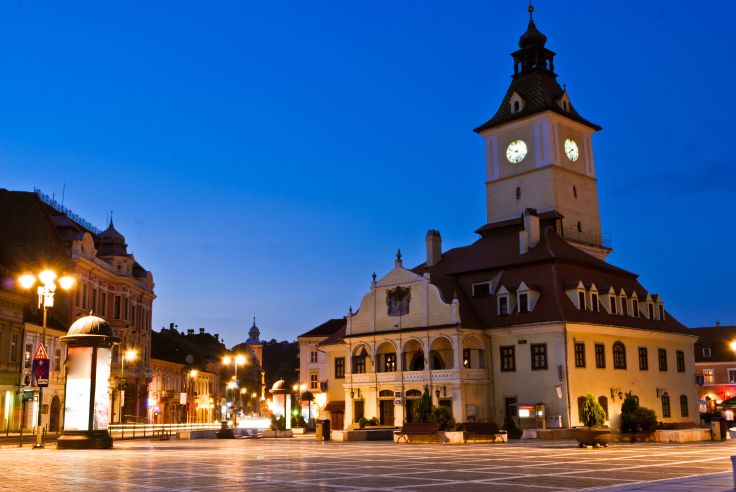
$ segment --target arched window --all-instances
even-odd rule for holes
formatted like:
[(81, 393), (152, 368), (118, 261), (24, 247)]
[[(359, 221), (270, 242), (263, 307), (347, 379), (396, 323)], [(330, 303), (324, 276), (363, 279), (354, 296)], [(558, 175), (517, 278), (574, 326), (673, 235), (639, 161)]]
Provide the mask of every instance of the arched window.
[(687, 396), (685, 395), (681, 395), (680, 398), (681, 415), (682, 417), (686, 417), (689, 415), (688, 404)]
[(421, 391), (414, 389), (406, 391), (406, 397), (409, 398), (420, 398), (422, 395)]
[(666, 393), (661, 397), (662, 405), (662, 412), (663, 418), (670, 418), (671, 416), (670, 399), (667, 393)]
[(382, 398), (393, 398), (394, 395), (392, 391), (390, 390), (381, 390), (379, 394), (379, 397)]
[(521, 197), (521, 191), (520, 187), (517, 187), (516, 190), (516, 198), (518, 201)]
[(586, 396), (581, 396), (577, 398), (578, 414), (580, 423), (584, 423), (583, 412), (583, 408), (586, 400)]
[(623, 343), (617, 341), (613, 345), (613, 355), (614, 369), (626, 369), (626, 356), (625, 347)]
[(608, 400), (606, 396), (599, 396), (598, 398), (598, 402), (603, 409), (605, 414), (605, 419), (609, 421), (608, 404)]

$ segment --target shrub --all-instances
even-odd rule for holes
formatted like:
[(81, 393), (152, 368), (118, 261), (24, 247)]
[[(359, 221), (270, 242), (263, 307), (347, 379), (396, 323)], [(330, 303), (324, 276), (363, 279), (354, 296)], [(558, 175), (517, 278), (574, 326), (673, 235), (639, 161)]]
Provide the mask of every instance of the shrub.
[(429, 423), (431, 418), (432, 412), (432, 399), (427, 385), (425, 385), (424, 391), (421, 398), (417, 403), (415, 407), (414, 413), (414, 417), (413, 421), (417, 423)]
[(284, 417), (282, 416), (277, 418), (276, 415), (272, 415), (271, 418), (271, 424), (270, 426), (271, 430), (279, 431), (283, 431), (286, 430), (286, 422)]
[(368, 423), (368, 419), (364, 418), (366, 417), (361, 417), (358, 421), (359, 427), (360, 429), (364, 429), (365, 427)]
[(455, 430), (456, 422), (451, 411), (448, 407), (440, 406), (438, 407), (433, 407), (430, 419), (430, 421), (439, 424), (439, 431), (451, 431)]
[(300, 414), (297, 416), (292, 416), (291, 419), (291, 423), (292, 427), (306, 427), (306, 422), (302, 415)]
[(643, 432), (647, 433), (651, 433), (656, 430), (657, 422), (656, 413), (651, 409), (639, 406), (638, 398), (629, 391), (622, 405), (621, 422), (621, 431), (627, 433)]
[(593, 395), (587, 394), (581, 410), (582, 419), (583, 423), (589, 428), (601, 426), (605, 423), (605, 412)]
[(377, 417), (373, 417), (367, 421), (367, 425), (372, 426), (376, 426), (380, 425), (380, 421)]
[(507, 431), (508, 439), (518, 439), (522, 436), (522, 432), (516, 425), (512, 417), (508, 415), (504, 417), (504, 423), (503, 428)]

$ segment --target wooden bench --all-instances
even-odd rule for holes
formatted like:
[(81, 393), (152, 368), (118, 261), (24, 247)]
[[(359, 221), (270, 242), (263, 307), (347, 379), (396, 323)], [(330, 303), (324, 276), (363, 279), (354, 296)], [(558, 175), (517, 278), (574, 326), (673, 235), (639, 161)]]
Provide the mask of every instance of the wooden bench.
[(469, 439), (476, 440), (488, 440), (492, 442), (505, 442), (504, 436), (507, 434), (507, 431), (499, 428), (497, 424), (493, 423), (473, 422), (466, 423), (463, 423), (458, 430), (463, 430), (463, 439), (466, 443)]
[(152, 440), (157, 440), (161, 441), (166, 440), (170, 440), (171, 436), (171, 432), (170, 429), (165, 428), (161, 427), (163, 428), (155, 429), (154, 427), (152, 435)]
[(412, 436), (427, 436), (430, 442), (437, 440), (439, 442), (439, 426), (435, 423), (404, 423), (400, 431), (394, 431), (394, 435), (398, 435), (397, 443), (403, 439), (407, 444)]

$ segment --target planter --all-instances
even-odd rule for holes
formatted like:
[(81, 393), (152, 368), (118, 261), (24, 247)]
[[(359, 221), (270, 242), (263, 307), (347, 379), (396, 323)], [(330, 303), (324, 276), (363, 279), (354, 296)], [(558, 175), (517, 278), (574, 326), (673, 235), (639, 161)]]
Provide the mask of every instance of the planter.
[(292, 430), (288, 430), (280, 431), (268, 430), (264, 430), (262, 436), (264, 438), (292, 438), (293, 434)]
[(609, 441), (610, 429), (606, 428), (575, 428), (571, 430), (571, 436), (578, 441), (580, 447), (592, 446), (595, 447), (606, 447)]

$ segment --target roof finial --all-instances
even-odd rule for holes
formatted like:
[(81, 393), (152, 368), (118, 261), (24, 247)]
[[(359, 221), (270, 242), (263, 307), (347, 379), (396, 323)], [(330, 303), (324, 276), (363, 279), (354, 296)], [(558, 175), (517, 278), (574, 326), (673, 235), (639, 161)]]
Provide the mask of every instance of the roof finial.
[(402, 255), (400, 249), (397, 249), (395, 264), (396, 267), (400, 267), (403, 265), (402, 260)]
[(253, 317), (253, 326), (256, 326), (256, 317), (254, 312)]
[(372, 282), (375, 283), (376, 281), (377, 276), (375, 272), (373, 272), (372, 275)]
[(107, 225), (112, 226), (113, 224), (113, 211), (112, 210), (110, 211), (109, 224)]
[(529, 0), (529, 5), (527, 10), (528, 10), (530, 17), (530, 22), (533, 22), (533, 14), (534, 8), (532, 2), (532, 0)]

